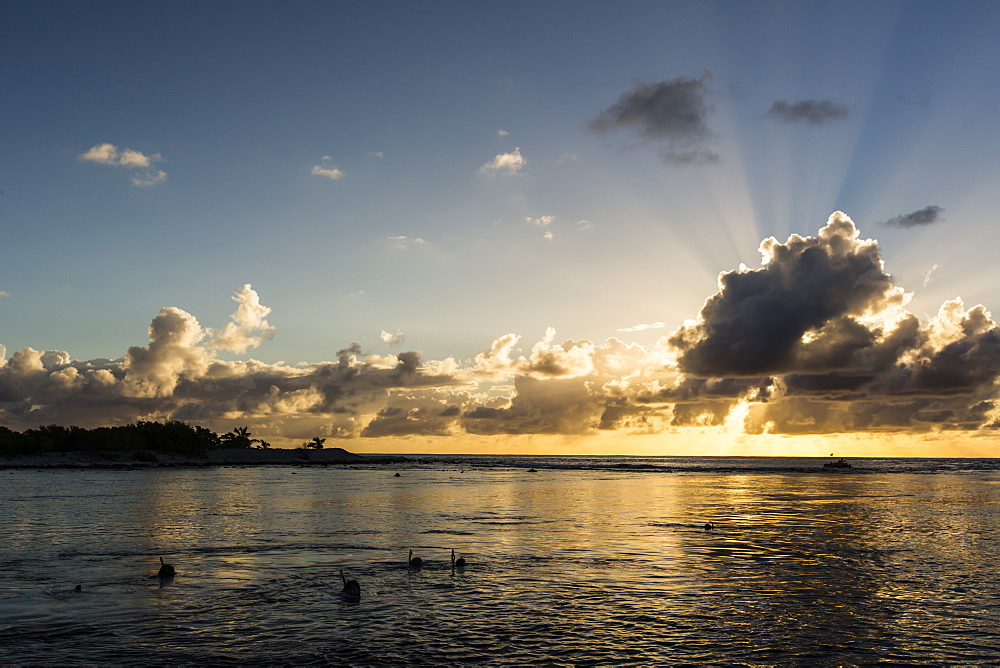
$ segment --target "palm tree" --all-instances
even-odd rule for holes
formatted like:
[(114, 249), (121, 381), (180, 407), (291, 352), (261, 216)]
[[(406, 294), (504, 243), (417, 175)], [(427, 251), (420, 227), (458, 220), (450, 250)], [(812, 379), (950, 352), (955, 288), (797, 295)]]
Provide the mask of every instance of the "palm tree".
[(245, 426), (243, 427), (236, 427), (230, 432), (222, 435), (221, 438), (225, 445), (232, 448), (251, 448), (254, 442), (258, 440), (250, 438), (249, 428)]
[(321, 438), (317, 436), (312, 439), (312, 441), (306, 446), (314, 449), (323, 449), (324, 445), (326, 439)]

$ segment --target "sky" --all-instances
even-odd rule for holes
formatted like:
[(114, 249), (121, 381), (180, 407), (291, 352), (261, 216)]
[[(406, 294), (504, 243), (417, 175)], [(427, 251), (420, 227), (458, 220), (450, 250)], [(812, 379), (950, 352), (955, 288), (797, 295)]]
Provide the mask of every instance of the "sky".
[(0, 424), (19, 431), (48, 423), (89, 427), (174, 418), (225, 432), (242, 425), (277, 447), (292, 447), (315, 436), (355, 452), (977, 456), (1000, 456), (1000, 332), (989, 310), (1000, 308), (997, 211), (1000, 207), (1000, 4), (993, 2), (92, 2), (8, 2), (0, 26), (0, 354)]

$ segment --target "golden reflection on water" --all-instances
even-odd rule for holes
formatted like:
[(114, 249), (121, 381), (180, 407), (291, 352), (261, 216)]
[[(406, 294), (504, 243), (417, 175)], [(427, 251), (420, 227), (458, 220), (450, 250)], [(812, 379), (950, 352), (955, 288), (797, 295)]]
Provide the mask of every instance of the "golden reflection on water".
[[(628, 471), (466, 469), (359, 470), (236, 468), (87, 473), (77, 478), (37, 472), (37, 489), (23, 491), (22, 500), (0, 523), (11, 545), (11, 564), (30, 574), (28, 556), (46, 564), (47, 577), (84, 581), (93, 596), (126, 597), (132, 617), (170, 614), (184, 618), (186, 627), (237, 644), (241, 628), (329, 635), (328, 620), (359, 619), (351, 632), (377, 644), (411, 618), (445, 637), (458, 621), (471, 638), (516, 633), (556, 647), (579, 628), (607, 663), (622, 659), (614, 647), (640, 645), (645, 663), (669, 661), (668, 641), (676, 635), (716, 648), (686, 657), (707, 662), (722, 646), (744, 659), (758, 645), (791, 653), (832, 643), (904, 652), (930, 645), (928, 626), (980, 634), (997, 612), (981, 612), (998, 591), (992, 567), (1000, 557), (997, 475), (659, 473)], [(363, 583), (363, 603), (351, 608), (336, 607), (340, 568)], [(160, 590), (148, 581), (161, 553), (178, 566), (178, 577)], [(461, 574), (450, 569), (451, 548), (470, 562)], [(421, 572), (405, 568), (409, 548), (426, 561)], [(124, 626), (136, 623), (109, 607), (104, 613)], [(77, 545), (79, 554), (67, 564), (64, 545)], [(428, 661), (396, 648), (400, 660)], [(467, 663), (488, 660), (489, 655), (462, 655)], [(420, 630), (405, 629), (417, 641), (427, 641)], [(527, 662), (545, 655), (517, 654)]]

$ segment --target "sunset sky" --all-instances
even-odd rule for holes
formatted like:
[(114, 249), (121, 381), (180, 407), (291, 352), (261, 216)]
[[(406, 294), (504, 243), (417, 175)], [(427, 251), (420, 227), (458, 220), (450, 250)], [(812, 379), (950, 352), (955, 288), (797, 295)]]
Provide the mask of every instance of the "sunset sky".
[(690, 454), (1000, 456), (1000, 331), (989, 311), (1000, 308), (1000, 85), (1000, 2), (93, 2), (7, 2), (0, 25), (0, 219), (3, 247), (0, 281), (0, 424), (19, 430), (54, 423), (87, 427), (176, 418), (223, 432), (244, 425), (276, 446), (293, 446), (318, 434), (351, 451)]

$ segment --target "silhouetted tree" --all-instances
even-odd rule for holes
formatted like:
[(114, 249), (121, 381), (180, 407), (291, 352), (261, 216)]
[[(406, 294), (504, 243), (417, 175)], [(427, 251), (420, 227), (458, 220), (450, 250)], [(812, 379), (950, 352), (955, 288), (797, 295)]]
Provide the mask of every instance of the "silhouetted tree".
[(326, 439), (321, 438), (317, 436), (312, 439), (306, 446), (313, 449), (323, 449), (324, 445)]
[(243, 427), (235, 427), (232, 431), (222, 435), (221, 439), (225, 447), (234, 448), (251, 448), (256, 439), (250, 438), (249, 428), (245, 426)]
[(133, 424), (88, 429), (72, 426), (68, 428), (55, 425), (44, 426), (18, 433), (0, 425), (0, 455), (8, 456), (42, 454), (49, 452), (61, 452), (78, 451), (108, 453), (124, 453), (156, 452), (202, 458), (211, 449), (220, 447), (222, 442), (219, 436), (210, 430), (199, 426), (193, 426), (177, 421), (163, 423), (139, 421)]

